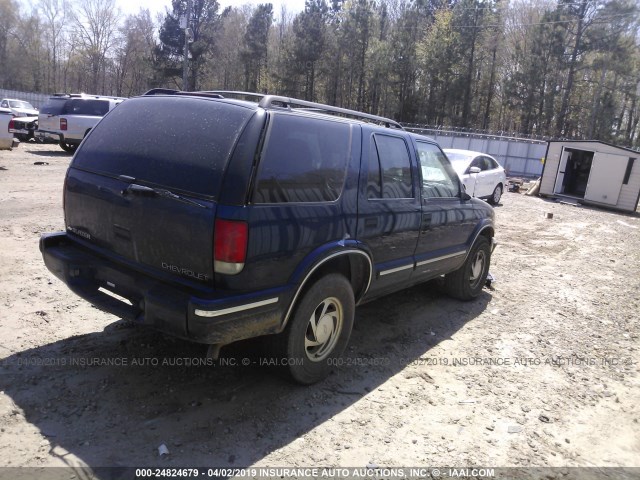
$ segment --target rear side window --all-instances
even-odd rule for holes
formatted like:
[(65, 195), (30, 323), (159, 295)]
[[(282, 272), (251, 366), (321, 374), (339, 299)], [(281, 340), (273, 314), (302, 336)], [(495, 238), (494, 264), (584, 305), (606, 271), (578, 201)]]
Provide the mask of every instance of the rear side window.
[(104, 116), (109, 110), (109, 101), (105, 100), (83, 99), (73, 99), (67, 101), (63, 114), (70, 115)]
[(500, 167), (500, 165), (493, 159), (489, 157), (484, 157), (486, 158), (489, 165), (489, 169), (495, 169)]
[(250, 109), (220, 102), (189, 98), (155, 97), (141, 97), (127, 100), (114, 109), (94, 128), (75, 155), (73, 163), (74, 167), (111, 176), (127, 175), (138, 181), (171, 189), (205, 195), (216, 198), (220, 189), (222, 177), (232, 150), (242, 130), (254, 111)]
[(338, 200), (342, 191), (346, 173), (347, 160), (350, 152), (350, 127), (347, 123), (283, 114), (278, 114), (273, 117), (268, 138), (258, 168), (253, 199), (254, 203), (323, 202)]
[(61, 99), (51, 99), (44, 104), (41, 108), (39, 112), (42, 114), (53, 115), (60, 115), (63, 113), (64, 109), (67, 99)]
[(409, 153), (404, 139), (393, 136), (377, 134), (373, 136), (370, 148), (368, 186), (368, 198), (384, 198), (388, 199), (399, 198), (413, 198), (412, 177)]

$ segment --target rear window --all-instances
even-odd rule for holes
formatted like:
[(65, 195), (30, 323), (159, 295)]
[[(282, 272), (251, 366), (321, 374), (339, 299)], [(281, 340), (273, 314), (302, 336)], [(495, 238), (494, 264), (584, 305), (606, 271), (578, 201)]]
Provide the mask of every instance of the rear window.
[(254, 203), (324, 202), (337, 200), (342, 192), (350, 148), (350, 126), (345, 123), (285, 114), (274, 115), (265, 148), (259, 165), (253, 199)]
[(60, 99), (51, 99), (48, 101), (41, 107), (40, 112), (42, 114), (55, 115), (59, 115), (63, 112), (67, 99), (62, 98)]
[(104, 116), (109, 110), (109, 100), (85, 99), (73, 99), (67, 101), (64, 110), (63, 114), (68, 115)]
[(163, 97), (144, 97), (127, 100), (109, 113), (92, 131), (74, 156), (73, 167), (112, 176), (126, 175), (147, 183), (175, 190), (217, 197), (224, 171), (234, 145), (244, 126), (253, 113), (252, 109), (202, 99)]

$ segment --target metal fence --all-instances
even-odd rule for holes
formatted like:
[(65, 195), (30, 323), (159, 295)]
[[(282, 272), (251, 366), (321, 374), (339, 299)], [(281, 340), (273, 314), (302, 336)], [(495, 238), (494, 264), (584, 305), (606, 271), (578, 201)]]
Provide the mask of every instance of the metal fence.
[(451, 148), (478, 151), (491, 155), (506, 169), (509, 176), (518, 176), (535, 178), (541, 176), (543, 165), (542, 161), (546, 153), (547, 141), (507, 136), (455, 131), (404, 125), (407, 130), (434, 138), (442, 148)]
[(32, 104), (36, 108), (40, 108), (47, 100), (51, 96), (45, 94), (25, 92), (16, 91), (12, 90), (0, 89), (0, 99), (8, 98), (26, 101)]

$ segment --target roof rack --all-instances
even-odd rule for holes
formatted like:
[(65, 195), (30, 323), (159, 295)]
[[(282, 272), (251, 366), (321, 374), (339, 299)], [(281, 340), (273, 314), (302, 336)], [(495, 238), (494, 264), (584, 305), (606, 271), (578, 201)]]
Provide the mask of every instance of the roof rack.
[(388, 118), (360, 112), (353, 110), (292, 98), (274, 95), (267, 95), (260, 100), (259, 105), (264, 108), (279, 108), (293, 109), (295, 105), (316, 111), (320, 111), (324, 113), (333, 113), (361, 120), (370, 121), (381, 124), (388, 128), (395, 128), (403, 130), (403, 127), (397, 122)]
[(154, 88), (144, 93), (143, 96), (162, 95), (172, 95), (199, 96), (211, 98), (225, 98), (216, 92), (200, 91), (190, 92), (172, 89), (162, 88)]
[(360, 112), (353, 110), (282, 96), (263, 94), (251, 92), (219, 90), (189, 92), (163, 88), (153, 88), (142, 95), (186, 95), (205, 96), (213, 98), (223, 98), (232, 97), (249, 98), (253, 100), (257, 100), (258, 105), (263, 108), (283, 108), (291, 110), (297, 108), (320, 113), (336, 114), (364, 121), (371, 121), (382, 125), (388, 128), (405, 129), (397, 122), (388, 118)]
[(63, 93), (55, 93), (51, 95), (51, 97), (70, 98), (85, 98), (103, 99), (122, 100), (126, 100), (126, 97), (122, 97), (103, 95), (94, 95), (82, 93), (77, 94)]
[(258, 99), (258, 106), (265, 108), (284, 108), (289, 110), (302, 107), (305, 111), (312, 111), (322, 113), (331, 113), (366, 121), (372, 121), (383, 125), (388, 128), (404, 129), (398, 122), (388, 118), (360, 112), (348, 109), (292, 98), (281, 96), (238, 91), (231, 91), (217, 90), (206, 93), (214, 93), (222, 96), (251, 97)]
[(153, 88), (142, 94), (144, 96), (152, 95), (167, 94), (167, 95), (179, 93), (179, 91), (175, 89), (159, 88)]
[(205, 91), (200, 93), (206, 93), (219, 95), (224, 98), (231, 97), (247, 97), (261, 99), (266, 95), (264, 94), (256, 93), (252, 92), (238, 91), (214, 90), (212, 91)]

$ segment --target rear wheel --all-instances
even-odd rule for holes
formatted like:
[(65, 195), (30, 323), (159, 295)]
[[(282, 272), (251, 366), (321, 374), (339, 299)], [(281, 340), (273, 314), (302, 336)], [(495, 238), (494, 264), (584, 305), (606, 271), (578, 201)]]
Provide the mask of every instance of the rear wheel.
[(274, 337), (272, 351), (277, 362), (291, 379), (301, 384), (313, 384), (325, 378), (346, 347), (353, 327), (355, 304), (353, 291), (350, 283), (343, 275), (331, 274), (320, 279), (308, 289), (297, 306), (284, 332)]
[(498, 184), (495, 188), (492, 195), (489, 200), (492, 205), (498, 205), (500, 201), (503, 192), (503, 188), (502, 184)]
[(482, 289), (486, 282), (490, 264), (491, 250), (489, 241), (486, 237), (481, 235), (476, 241), (463, 265), (457, 270), (445, 276), (445, 288), (448, 294), (453, 297), (462, 300), (471, 300), (477, 297), (481, 293)]
[(69, 153), (74, 153), (79, 145), (73, 144), (72, 144), (62, 141), (60, 141), (59, 146), (64, 150)]

